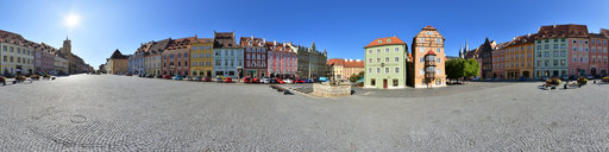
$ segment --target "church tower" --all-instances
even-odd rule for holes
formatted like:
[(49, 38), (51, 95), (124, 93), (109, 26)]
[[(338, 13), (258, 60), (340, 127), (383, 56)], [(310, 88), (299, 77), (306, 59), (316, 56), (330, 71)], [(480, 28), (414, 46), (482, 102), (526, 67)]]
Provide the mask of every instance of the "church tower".
[(69, 38), (67, 36), (65, 41), (64, 39), (62, 50), (61, 50), (64, 55), (69, 56), (71, 55), (71, 40), (67, 39)]

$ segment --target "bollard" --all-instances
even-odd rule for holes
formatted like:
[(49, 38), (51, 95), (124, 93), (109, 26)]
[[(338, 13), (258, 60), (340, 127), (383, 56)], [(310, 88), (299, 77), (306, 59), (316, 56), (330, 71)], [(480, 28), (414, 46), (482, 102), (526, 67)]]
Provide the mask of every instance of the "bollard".
[(569, 89), (567, 87), (567, 83), (564, 84), (564, 89)]

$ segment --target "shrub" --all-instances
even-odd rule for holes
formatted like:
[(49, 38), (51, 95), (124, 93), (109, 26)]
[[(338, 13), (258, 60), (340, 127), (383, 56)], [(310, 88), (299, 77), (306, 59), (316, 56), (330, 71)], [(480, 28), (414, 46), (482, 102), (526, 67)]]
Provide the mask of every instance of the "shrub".
[(31, 75), (30, 78), (34, 80), (37, 80), (41, 77), (39, 75), (35, 74)]
[(561, 81), (560, 79), (555, 77), (556, 78), (551, 78), (547, 80), (546, 81), (546, 85), (551, 86), (553, 86), (560, 85)]
[(609, 83), (609, 76), (605, 77), (604, 78), (603, 76), (602, 81), (605, 82)]
[(588, 79), (582, 76), (578, 78), (577, 81), (578, 85), (581, 85), (579, 86), (584, 85), (588, 82)]

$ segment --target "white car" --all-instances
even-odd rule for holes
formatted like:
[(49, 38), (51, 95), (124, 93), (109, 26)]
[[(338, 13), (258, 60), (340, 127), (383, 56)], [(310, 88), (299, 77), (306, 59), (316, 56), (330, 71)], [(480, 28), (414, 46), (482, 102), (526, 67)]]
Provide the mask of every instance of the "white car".
[(289, 79), (284, 79), (283, 81), (288, 84), (290, 84), (294, 82), (293, 80)]
[(268, 77), (263, 77), (260, 81), (261, 83), (265, 83), (266, 84), (270, 83), (270, 78)]

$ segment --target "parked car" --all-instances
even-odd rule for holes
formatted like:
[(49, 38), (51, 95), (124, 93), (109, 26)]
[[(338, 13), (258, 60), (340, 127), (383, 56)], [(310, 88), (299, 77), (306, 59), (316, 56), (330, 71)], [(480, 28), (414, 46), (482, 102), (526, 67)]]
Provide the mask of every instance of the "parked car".
[(272, 80), (268, 77), (263, 77), (260, 79), (260, 83), (267, 83), (265, 84), (272, 83), (270, 81)]
[(153, 78), (154, 76), (150, 74), (146, 75), (147, 78)]
[(276, 82), (276, 83), (283, 84), (285, 83), (282, 79), (278, 78), (275, 78)]
[(324, 82), (328, 81), (328, 78), (326, 77), (319, 77), (319, 82)]
[(133, 76), (131, 75), (133, 74), (130, 73), (126, 74), (126, 76)]
[(226, 77), (224, 81), (226, 83), (231, 83), (232, 82), (232, 78), (230, 77)]
[(204, 82), (211, 82), (211, 78), (209, 77), (203, 77), (202, 80)]
[(163, 78), (163, 76), (161, 75), (155, 75), (155, 78)]
[(305, 83), (305, 81), (301, 79), (297, 79), (293, 82), (296, 83)]
[(217, 77), (216, 80), (216, 82), (221, 83), (224, 81), (222, 77)]
[(165, 75), (164, 74), (163, 79), (171, 79), (173, 78), (169, 75)]
[(177, 75), (172, 78), (174, 80), (181, 80), (185, 77), (182, 77), (181, 75)]
[(200, 76), (195, 76), (193, 79), (193, 81), (202, 81), (202, 77)]
[(284, 79), (283, 81), (288, 84), (294, 83), (294, 81), (293, 80), (288, 78), (289, 79)]
[(247, 76), (243, 78), (242, 81), (244, 83), (252, 83), (252, 78), (248, 76)]

